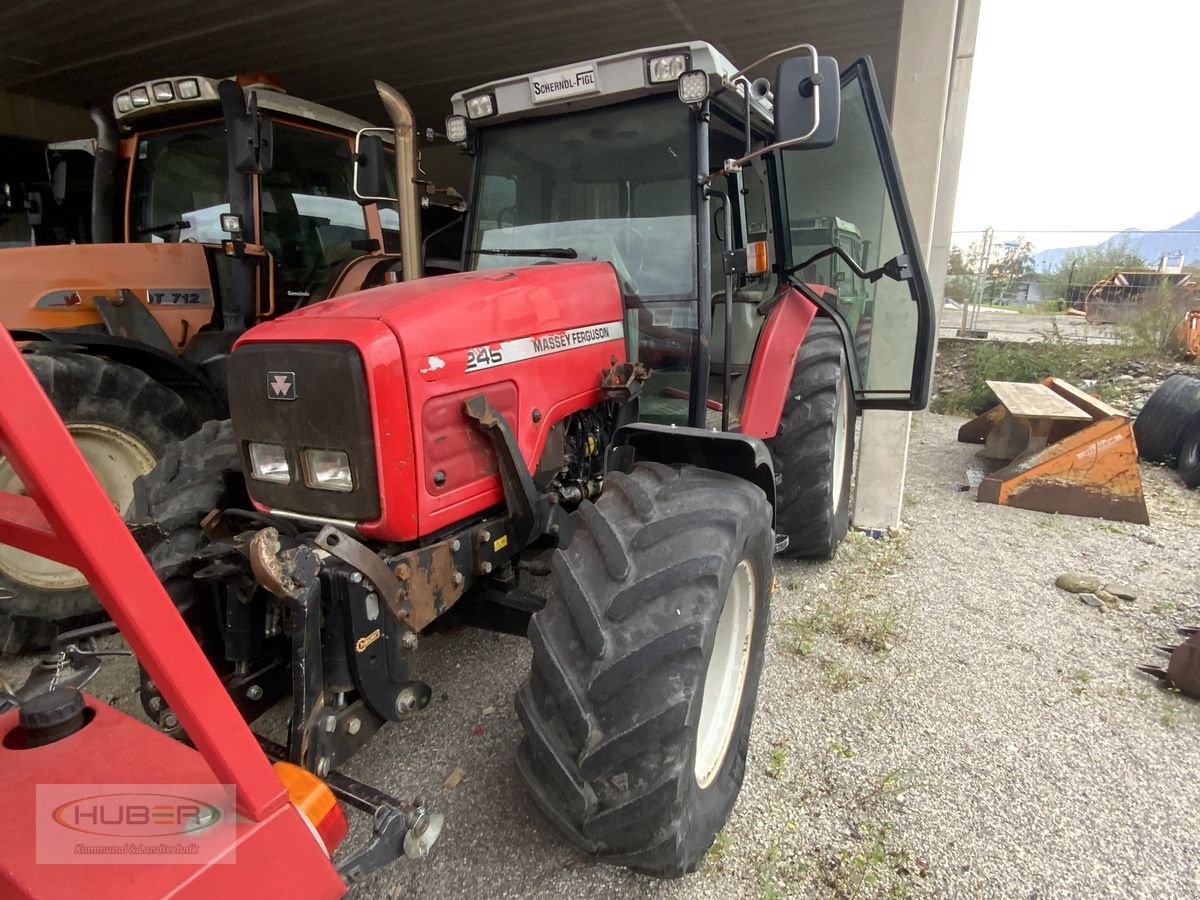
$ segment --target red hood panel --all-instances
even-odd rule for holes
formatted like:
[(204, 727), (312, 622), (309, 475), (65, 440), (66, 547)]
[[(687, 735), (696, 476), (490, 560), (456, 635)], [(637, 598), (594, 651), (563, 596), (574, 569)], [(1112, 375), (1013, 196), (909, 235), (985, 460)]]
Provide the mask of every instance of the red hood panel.
[(440, 276), (376, 288), (315, 304), (254, 329), (254, 340), (286, 340), (273, 330), (287, 330), (289, 322), (340, 318), (377, 319), (387, 324), (400, 339), (410, 366), (428, 368), (428, 357), (490, 344), (621, 318), (616, 273), (607, 262), (538, 265), (511, 269), (500, 268)]

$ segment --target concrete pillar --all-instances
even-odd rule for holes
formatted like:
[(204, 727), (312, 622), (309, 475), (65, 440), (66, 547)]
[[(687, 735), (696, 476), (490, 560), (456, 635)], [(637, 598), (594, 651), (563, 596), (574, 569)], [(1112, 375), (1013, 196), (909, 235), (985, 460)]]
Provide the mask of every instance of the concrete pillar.
[(958, 22), (945, 125), (932, 241), (928, 254), (928, 263), (939, 323), (944, 299), (945, 272), (948, 263), (967, 110), (979, 16), (980, 0), (960, 0)]
[[(969, 61), (973, 47), (980, 0), (907, 0), (903, 10), (891, 121), (893, 138), (916, 230), (935, 289), (935, 300), (940, 307), (948, 248), (949, 218), (952, 214), (970, 74)], [(898, 526), (902, 509), (911, 418), (908, 412), (868, 411), (863, 414), (853, 517), (856, 528), (881, 529)], [(963, 50), (967, 64), (956, 78), (956, 59)], [(947, 244), (945, 252), (934, 251), (941, 243)], [(953, 171), (942, 170), (947, 163)]]

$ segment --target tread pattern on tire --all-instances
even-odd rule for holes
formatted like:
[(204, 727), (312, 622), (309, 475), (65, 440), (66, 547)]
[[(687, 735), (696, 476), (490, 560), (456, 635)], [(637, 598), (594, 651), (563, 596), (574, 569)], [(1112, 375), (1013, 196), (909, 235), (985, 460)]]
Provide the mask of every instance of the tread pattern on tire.
[(1180, 373), (1169, 375), (1151, 395), (1134, 421), (1133, 427), (1140, 457), (1145, 460), (1173, 464), (1178, 457), (1183, 443), (1185, 430), (1190, 422), (1200, 414), (1200, 379)]
[[(770, 508), (760, 489), (740, 479), (721, 473), (641, 462), (630, 474), (610, 473), (598, 502), (582, 505), (578, 530), (568, 549), (555, 551), (551, 568), (563, 600), (552, 599), (532, 619), (528, 630), (534, 656), (530, 677), (517, 694), (516, 707), (526, 735), (518, 752), (518, 766), (539, 816), (570, 843), (590, 854), (652, 874), (676, 876), (695, 868), (713, 836), (688, 835), (684, 813), (686, 784), (695, 782), (689, 755), (694, 727), (688, 725), (689, 710), (704, 676), (706, 617), (721, 609), (719, 569), (711, 560), (733, 553), (758, 521), (770, 540)], [(696, 860), (688, 840), (704, 843)]]
[(1184, 435), (1179, 453), (1177, 469), (1178, 475), (1186, 486), (1190, 488), (1200, 487), (1200, 412), (1193, 418)]
[(147, 556), (159, 577), (165, 581), (181, 571), (204, 540), (200, 522), (207, 513), (216, 508), (249, 507), (249, 502), (243, 478), (241, 461), (230, 420), (213, 420), (205, 423), (194, 435), (168, 446), (155, 470), (135, 482), (130, 520), (140, 524), (155, 524), (164, 538), (148, 550)]
[[(155, 381), (139, 369), (83, 353), (58, 350), (43, 352), (36, 351), (25, 354), (25, 359), (61, 417), (67, 425), (87, 423), (121, 428), (136, 437), (148, 450), (160, 457), (171, 444), (193, 431), (197, 424), (185, 403), (176, 393)], [(0, 601), (0, 613), (32, 620), (78, 624), (101, 613), (99, 603), (88, 586), (64, 590), (46, 590), (30, 588), (0, 574), (0, 584), (15, 596)], [(27, 629), (27, 637), (12, 636), (7, 643), (11, 647), (42, 644), (47, 633), (44, 629)]]
[[(785, 556), (830, 558), (846, 532), (848, 517), (837, 509), (838, 498), (831, 502), (838, 382), (845, 376), (843, 340), (837, 327), (830, 319), (818, 318), (812, 322), (796, 363), (777, 435), (765, 441), (772, 454), (780, 480), (776, 500), (776, 530), (790, 537)], [(852, 414), (846, 448), (848, 461), (853, 459), (854, 418)], [(849, 477), (844, 480), (844, 491), (848, 498)]]

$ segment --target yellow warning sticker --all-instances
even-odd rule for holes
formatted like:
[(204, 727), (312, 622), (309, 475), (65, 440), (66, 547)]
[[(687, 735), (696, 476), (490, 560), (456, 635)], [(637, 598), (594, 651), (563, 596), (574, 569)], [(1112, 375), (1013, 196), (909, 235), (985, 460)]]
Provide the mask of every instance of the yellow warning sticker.
[(493, 542), (493, 552), (498, 552), (506, 547), (508, 543), (508, 539), (507, 535), (502, 535)]

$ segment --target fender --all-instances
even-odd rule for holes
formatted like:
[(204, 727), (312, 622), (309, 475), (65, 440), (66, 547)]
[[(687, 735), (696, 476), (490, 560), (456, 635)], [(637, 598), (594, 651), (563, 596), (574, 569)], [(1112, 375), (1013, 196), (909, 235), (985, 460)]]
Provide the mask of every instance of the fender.
[(755, 347), (747, 382), (738, 428), (740, 434), (765, 440), (776, 435), (802, 343), (818, 310), (818, 306), (793, 287), (787, 286), (775, 297)]
[(623, 455), (618, 448), (628, 448), (634, 459), (674, 465), (685, 464), (723, 472), (743, 478), (757, 485), (764, 491), (773, 511), (776, 503), (776, 479), (771, 453), (759, 438), (736, 433), (715, 431), (699, 428), (638, 422), (620, 426), (615, 432), (609, 458), (609, 468), (621, 468), (617, 464)]
[(9, 332), (15, 342), (33, 342), (22, 349), (27, 353), (75, 351), (108, 358), (118, 363), (141, 370), (157, 382), (181, 394), (190, 407), (196, 408), (198, 400), (205, 411), (218, 418), (228, 417), (223, 388), (215, 385), (205, 370), (173, 353), (168, 353), (141, 342), (97, 331), (17, 328)]

